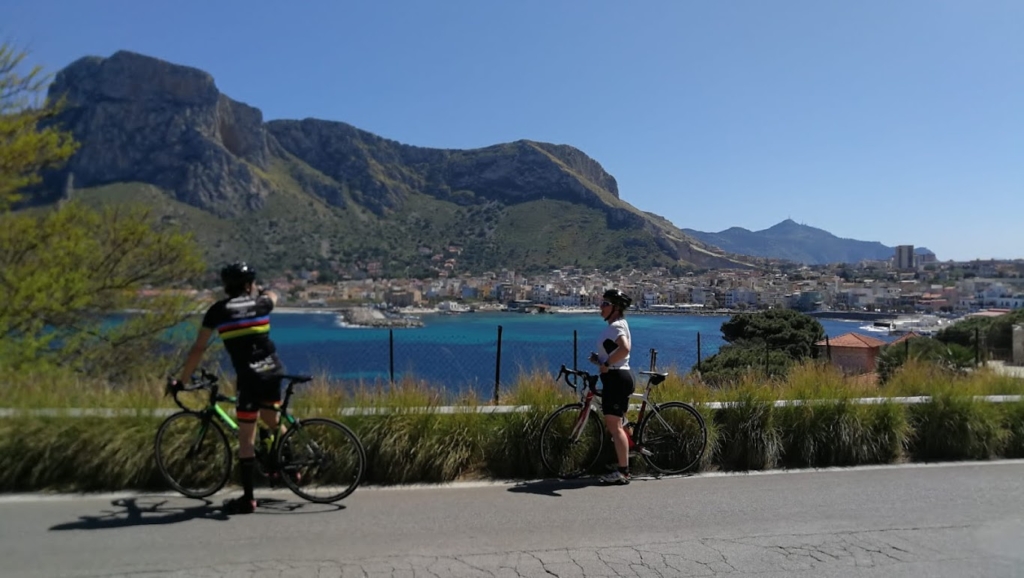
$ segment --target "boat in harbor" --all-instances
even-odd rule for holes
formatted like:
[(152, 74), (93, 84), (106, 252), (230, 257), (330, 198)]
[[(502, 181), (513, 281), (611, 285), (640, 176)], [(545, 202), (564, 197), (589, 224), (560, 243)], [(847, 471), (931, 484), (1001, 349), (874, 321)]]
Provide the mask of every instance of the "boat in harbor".
[(926, 336), (933, 336), (943, 329), (954, 323), (958, 320), (931, 314), (916, 314), (914, 315), (899, 315), (894, 319), (877, 321), (869, 325), (861, 326), (860, 329), (864, 331), (898, 336), (910, 333)]
[(470, 307), (458, 302), (448, 300), (450, 301), (444, 301), (439, 304), (437, 308), (439, 313), (443, 315), (452, 315), (470, 312)]

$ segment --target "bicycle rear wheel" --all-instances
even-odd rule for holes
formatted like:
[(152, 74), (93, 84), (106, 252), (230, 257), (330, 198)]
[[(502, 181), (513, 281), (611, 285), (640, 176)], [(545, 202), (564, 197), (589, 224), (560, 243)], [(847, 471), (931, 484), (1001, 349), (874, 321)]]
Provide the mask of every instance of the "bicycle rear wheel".
[(155, 457), (159, 471), (167, 483), (175, 490), (190, 498), (204, 498), (217, 492), (226, 484), (231, 474), (232, 462), (231, 448), (223, 429), (209, 415), (189, 412), (179, 412), (168, 417), (158, 429), (154, 444)]
[(604, 438), (604, 426), (594, 411), (589, 411), (585, 422), (581, 422), (583, 403), (567, 404), (558, 409), (547, 418), (542, 426), (540, 436), (540, 452), (542, 463), (549, 472), (560, 478), (574, 478), (587, 472), (597, 460), (602, 450)]
[(653, 407), (640, 424), (637, 438), (639, 443), (651, 455), (643, 454), (646, 462), (654, 469), (663, 474), (679, 474), (691, 469), (699, 462), (703, 455), (707, 444), (707, 432), (704, 419), (694, 407), (682, 402), (667, 402)]
[(343, 499), (354, 491), (362, 480), (365, 471), (366, 457), (365, 450), (355, 433), (346, 426), (336, 421), (323, 418), (303, 419), (290, 427), (280, 440), (277, 457), (282, 479), (291, 491), (306, 500), (317, 503), (331, 503)]

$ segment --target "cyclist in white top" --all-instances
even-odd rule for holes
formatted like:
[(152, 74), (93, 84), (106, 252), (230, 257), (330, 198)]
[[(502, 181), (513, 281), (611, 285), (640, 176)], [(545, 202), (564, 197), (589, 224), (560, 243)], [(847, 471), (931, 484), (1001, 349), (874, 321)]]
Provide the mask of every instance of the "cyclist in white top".
[(634, 380), (629, 366), (631, 343), (630, 329), (625, 318), (625, 310), (630, 306), (632, 299), (617, 289), (609, 289), (603, 295), (600, 311), (608, 326), (601, 334), (598, 340), (598, 353), (591, 353), (590, 361), (598, 365), (603, 388), (602, 395), (602, 410), (607, 428), (613, 441), (618, 461), (616, 469), (600, 478), (602, 482), (627, 485), (630, 480), (628, 461), (628, 439), (623, 428), (623, 417), (628, 409), (630, 396), (635, 390)]

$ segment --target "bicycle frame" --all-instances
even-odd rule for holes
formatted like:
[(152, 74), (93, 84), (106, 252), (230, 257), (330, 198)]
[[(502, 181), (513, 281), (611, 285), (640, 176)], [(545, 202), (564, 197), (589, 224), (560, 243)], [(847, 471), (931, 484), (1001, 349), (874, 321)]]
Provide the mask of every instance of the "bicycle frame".
[[(592, 375), (585, 371), (579, 370), (569, 370), (563, 364), (556, 379), (563, 377), (566, 383), (576, 391), (580, 391), (576, 384), (569, 380), (569, 376), (583, 378), (584, 384), (580, 396), (580, 402), (583, 407), (571, 433), (571, 438), (577, 442), (591, 411), (601, 411), (594, 399), (600, 396), (595, 387), (600, 375)], [(648, 375), (648, 380), (642, 393), (632, 393), (629, 398), (641, 400), (638, 416), (635, 423), (641, 423), (650, 403), (651, 409), (662, 423), (668, 425), (657, 410), (657, 406), (649, 398), (651, 388), (664, 380), (666, 374), (646, 371), (641, 371), (640, 375)], [(629, 429), (624, 429), (631, 448), (636, 446)], [(624, 424), (628, 423), (627, 418), (623, 416)], [(627, 410), (632, 409), (632, 405)]]
[[(548, 470), (562, 477), (574, 477), (583, 473), (595, 463), (609, 434), (609, 425), (616, 427), (615, 419), (621, 419), (629, 450), (629, 457), (642, 457), (650, 468), (662, 474), (677, 474), (691, 468), (702, 456), (707, 444), (707, 434), (704, 419), (692, 405), (678, 401), (655, 402), (651, 398), (652, 389), (666, 380), (668, 374), (654, 371), (639, 371), (640, 375), (647, 376), (647, 383), (637, 392), (631, 393), (627, 401), (627, 409), (623, 417), (610, 419), (605, 415), (603, 420), (591, 412), (601, 411), (595, 399), (603, 394), (595, 387), (601, 376), (578, 370), (569, 370), (563, 364), (556, 379), (565, 381), (578, 395), (578, 401), (558, 407), (546, 418), (541, 433), (541, 459)], [(563, 449), (584, 441), (588, 442), (572, 452), (581, 451), (580, 459), (590, 461), (579, 464), (579, 469), (564, 464)], [(629, 411), (639, 409), (636, 423), (628, 420)], [(683, 436), (695, 436), (696, 446), (684, 441)], [(681, 456), (687, 461), (681, 464), (677, 462)]]
[[(219, 392), (218, 377), (203, 369), (199, 380), (193, 381), (199, 383), (193, 387), (187, 387), (173, 392), (174, 402), (185, 411), (202, 415), (204, 419), (198, 435), (198, 440), (202, 440), (205, 436), (209, 421), (215, 418), (237, 438), (240, 429), (238, 423), (218, 403), (237, 403), (237, 397), (225, 395)], [(288, 405), (293, 394), (297, 376), (282, 376), (282, 379), (289, 379), (284, 399), (280, 407), (260, 405), (260, 409), (272, 409), (278, 412), (286, 429), (297, 424), (299, 420), (288, 412)], [(178, 394), (184, 391), (194, 391), (208, 388), (210, 392), (206, 407), (199, 411), (191, 410), (185, 406), (178, 398)], [(275, 435), (274, 444), (280, 439), (280, 435)]]
[[(332, 503), (350, 494), (361, 482), (366, 466), (366, 452), (357, 435), (339, 421), (320, 417), (303, 419), (290, 415), (289, 405), (297, 385), (312, 381), (313, 377), (302, 375), (274, 375), (284, 387), (283, 403), (257, 404), (258, 410), (275, 410), (269, 420), (281, 426), (269, 428), (257, 418), (259, 441), (254, 444), (256, 473), (266, 478), (272, 488), (283, 484), (298, 496), (315, 503)], [(193, 377), (188, 387), (170, 377), (165, 390), (182, 410), (167, 417), (158, 429), (155, 442), (156, 461), (161, 474), (174, 489), (189, 497), (204, 498), (220, 490), (230, 480), (231, 468), (232, 433), (239, 442), (239, 431), (255, 429), (246, 421), (238, 421), (221, 403), (230, 402), (237, 403), (238, 397), (221, 394), (217, 377), (203, 370), (201, 377)], [(199, 395), (208, 398), (195, 409), (187, 408), (180, 398), (180, 392), (210, 390)], [(178, 424), (188, 428), (178, 430)], [(208, 468), (211, 475), (203, 475)]]
[(670, 426), (661, 415), (657, 405), (649, 399), (650, 393), (653, 387), (664, 380), (667, 374), (647, 371), (641, 371), (640, 374), (648, 376), (648, 380), (646, 385), (642, 394), (634, 393), (629, 398), (641, 400), (638, 416), (635, 423), (639, 424), (643, 422), (648, 406), (650, 404), (650, 410), (664, 426)]

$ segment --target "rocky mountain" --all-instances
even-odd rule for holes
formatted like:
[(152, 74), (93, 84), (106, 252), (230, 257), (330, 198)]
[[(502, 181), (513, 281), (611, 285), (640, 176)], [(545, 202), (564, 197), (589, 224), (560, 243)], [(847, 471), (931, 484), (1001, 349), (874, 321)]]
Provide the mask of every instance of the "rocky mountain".
[(346, 274), (421, 275), (443, 271), (454, 273), (501, 269), (539, 270), (570, 265), (605, 268), (663, 266), (706, 268), (750, 266), (747, 259), (729, 255), (686, 234), (661, 217), (640, 211), (620, 198), (616, 180), (595, 161), (574, 147), (522, 140), (468, 151), (408, 146), (339, 122), (314, 119), (265, 121), (260, 110), (224, 96), (208, 73), (124, 50), (106, 58), (84, 57), (58, 72), (49, 90), (51, 96), (64, 96), (68, 106), (56, 120), (72, 132), (82, 146), (64, 169), (48, 176), (38, 198), (47, 203), (68, 194), (96, 203), (145, 202), (164, 222), (196, 232), (213, 260), (244, 257), (272, 270), (315, 268)]
[(220, 94), (209, 73), (126, 52), (119, 52), (109, 58), (85, 57), (59, 71), (49, 89), (50, 96), (66, 96), (69, 107), (56, 121), (71, 130), (82, 146), (63, 172), (73, 176), (73, 187), (86, 187), (121, 182), (150, 183), (174, 195), (176, 199), (220, 216), (236, 215), (261, 207), (271, 187), (258, 173), (267, 170), (271, 160), (270, 144), (260, 111)]
[[(827, 231), (787, 219), (769, 228), (758, 231), (752, 231), (739, 227), (734, 227), (715, 233), (702, 232), (691, 229), (683, 229), (684, 233), (728, 252), (743, 255), (781, 259), (807, 264), (856, 263), (865, 260), (885, 260), (893, 257), (895, 249), (878, 242), (864, 241), (837, 237)], [(917, 254), (932, 254), (927, 248), (915, 248)]]

